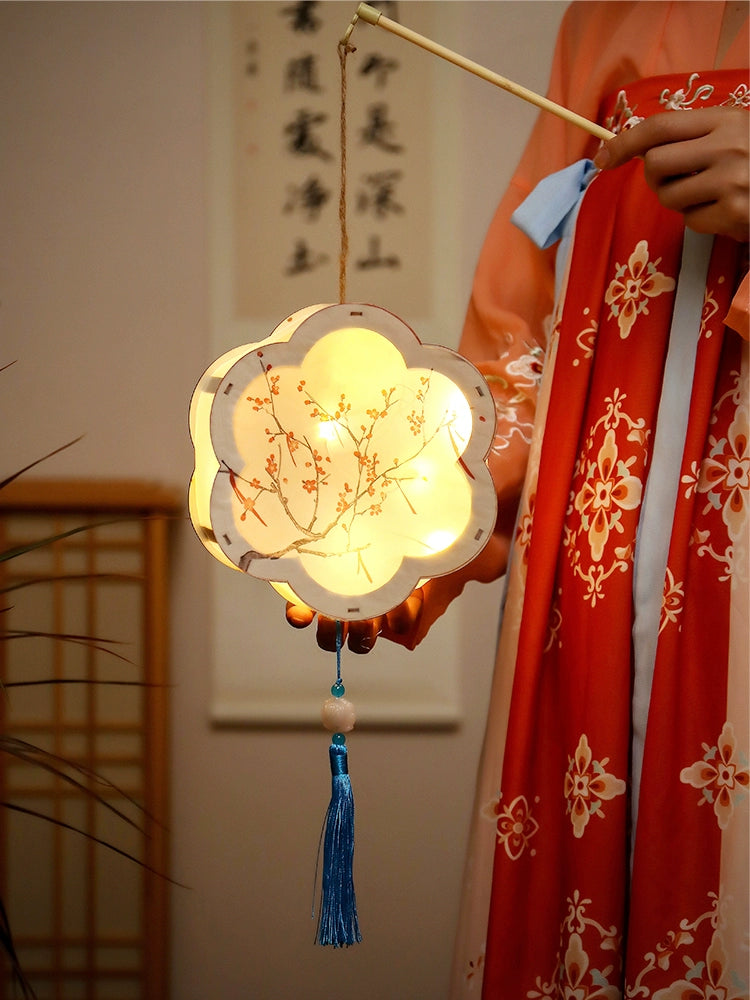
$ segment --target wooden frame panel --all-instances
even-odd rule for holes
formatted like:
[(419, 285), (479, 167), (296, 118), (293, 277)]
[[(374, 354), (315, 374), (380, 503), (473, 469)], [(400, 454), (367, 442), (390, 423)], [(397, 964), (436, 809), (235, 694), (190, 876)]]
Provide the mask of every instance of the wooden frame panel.
[[(0, 891), (6, 904), (19, 956), (41, 1000), (162, 1000), (168, 991), (168, 882), (153, 872), (168, 873), (168, 708), (167, 561), (168, 521), (180, 508), (178, 497), (160, 487), (134, 482), (60, 481), (16, 481), (0, 492), (0, 536), (3, 550), (85, 525), (94, 526), (0, 565), (1, 585), (17, 588), (5, 596), (4, 629), (69, 634), (68, 640), (26, 636), (0, 642), (0, 677), (4, 683), (55, 678), (61, 684), (8, 688), (0, 704), (3, 736), (29, 741), (73, 763), (67, 774), (98, 794), (140, 828), (130, 825), (70, 782), (4, 754), (0, 755), (0, 800), (53, 817), (51, 824), (12, 809), (0, 809)], [(142, 861), (142, 867), (59, 824), (79, 827)], [(0, 998), (14, 995), (2, 976)], [(103, 680), (132, 682), (127, 685), (90, 683)], [(122, 790), (97, 782), (101, 774)]]

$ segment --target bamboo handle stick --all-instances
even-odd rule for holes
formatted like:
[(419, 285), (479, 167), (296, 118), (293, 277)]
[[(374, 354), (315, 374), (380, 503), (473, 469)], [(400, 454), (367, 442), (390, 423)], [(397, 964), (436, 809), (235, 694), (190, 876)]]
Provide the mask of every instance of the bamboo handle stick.
[(544, 110), (550, 112), (602, 140), (613, 139), (614, 133), (599, 125), (544, 97), (491, 71), (486, 68), (386, 17), (377, 9), (365, 3), (360, 3), (349, 27), (341, 40), (341, 44), (346, 44), (358, 19), (383, 28), (403, 38), (510, 93)]

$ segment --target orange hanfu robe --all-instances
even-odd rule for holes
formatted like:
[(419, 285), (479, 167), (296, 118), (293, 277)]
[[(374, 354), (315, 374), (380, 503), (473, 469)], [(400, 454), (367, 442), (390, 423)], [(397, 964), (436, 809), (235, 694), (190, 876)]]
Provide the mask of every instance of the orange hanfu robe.
[[(489, 461), (501, 503), (496, 534), (479, 559), (458, 574), (428, 583), (416, 643), (468, 579), (490, 580), (502, 570), (510, 553), (500, 641), (479, 778), (451, 995), (520, 1000), (527, 998), (739, 998), (748, 996), (748, 514), (750, 467), (748, 436), (747, 246), (684, 231), (682, 216), (662, 208), (645, 183), (639, 160), (594, 177), (581, 198), (570, 255), (556, 262), (558, 247), (540, 251), (510, 218), (542, 178), (596, 152), (595, 139), (544, 113), (492, 222), (478, 267), (460, 349), (487, 375), (497, 404), (498, 430)], [(551, 77), (550, 98), (616, 131), (643, 116), (715, 105), (749, 108), (747, 25), (716, 66), (724, 3), (573, 3), (563, 20)], [(556, 265), (563, 286), (556, 300)]]

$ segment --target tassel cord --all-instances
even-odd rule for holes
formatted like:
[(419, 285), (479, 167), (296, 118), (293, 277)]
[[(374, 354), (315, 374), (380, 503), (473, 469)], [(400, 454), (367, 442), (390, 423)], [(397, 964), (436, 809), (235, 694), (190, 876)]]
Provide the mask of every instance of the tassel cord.
[(320, 912), (316, 940), (319, 945), (331, 945), (335, 948), (346, 947), (361, 941), (353, 880), (354, 828), (354, 804), (347, 764), (347, 751), (344, 745), (332, 744), (329, 751), (330, 755), (332, 776), (332, 797), (326, 816), (323, 850), (324, 854)]
[[(348, 754), (345, 735), (335, 731), (329, 749), (329, 757), (331, 772), (331, 797), (320, 836), (315, 873), (315, 886), (320, 862), (321, 845), (323, 850), (323, 867), (321, 883), (321, 898), (316, 940), (316, 944), (346, 947), (361, 941), (353, 880), (354, 830), (354, 802), (348, 768)], [(337, 680), (331, 692), (344, 692), (341, 676), (341, 648), (343, 640), (343, 627), (341, 621), (336, 621)], [(314, 914), (314, 889), (313, 894), (313, 918)]]
[[(311, 911), (311, 915), (314, 920), (315, 914), (315, 896), (320, 865), (321, 848), (322, 848), (330, 811), (331, 808), (330, 803), (322, 824), (317, 851), (313, 887), (313, 897)], [(336, 688), (343, 688), (341, 674), (341, 653), (343, 642), (343, 626), (341, 620), (336, 620), (335, 624), (336, 646)], [(339, 47), (339, 52), (344, 44), (342, 42)], [(333, 778), (333, 760), (332, 762), (332, 780)]]

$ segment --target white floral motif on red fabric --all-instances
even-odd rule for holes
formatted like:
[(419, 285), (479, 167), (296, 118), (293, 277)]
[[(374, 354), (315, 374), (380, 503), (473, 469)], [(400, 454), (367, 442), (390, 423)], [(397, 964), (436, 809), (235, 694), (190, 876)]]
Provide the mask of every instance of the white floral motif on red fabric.
[(564, 794), (567, 801), (566, 809), (571, 818), (575, 837), (581, 838), (592, 816), (604, 817), (602, 802), (623, 794), (626, 789), (626, 782), (607, 772), (604, 767), (609, 763), (609, 758), (605, 757), (600, 761), (594, 759), (586, 734), (582, 734), (573, 757), (569, 757), (569, 762), (564, 781)]
[[(726, 917), (722, 915), (726, 899), (712, 892), (709, 896), (711, 907), (692, 920), (687, 917), (680, 920), (678, 929), (670, 931), (651, 951), (644, 955), (643, 964), (635, 978), (627, 983), (624, 994), (625, 1000), (748, 1000), (748, 985), (741, 970), (732, 966), (726, 947)], [(670, 974), (670, 984), (654, 990), (648, 983), (653, 976), (660, 976), (663, 982), (665, 973)], [(707, 923), (712, 932), (709, 940), (704, 937), (702, 946), (698, 941)]]
[(698, 102), (704, 102), (713, 96), (714, 88), (712, 84), (701, 84), (695, 88), (695, 84), (700, 80), (700, 74), (695, 72), (690, 75), (684, 88), (679, 88), (671, 93), (667, 87), (662, 91), (659, 101), (667, 110), (688, 110)]
[(716, 931), (713, 936), (704, 961), (691, 964), (688, 974), (690, 978), (683, 978), (674, 982), (671, 986), (659, 990), (653, 994), (653, 1000), (723, 1000), (745, 1000), (747, 992), (744, 986), (739, 985), (732, 975), (727, 962), (727, 958), (720, 933)]
[(684, 583), (675, 579), (671, 569), (667, 568), (665, 578), (660, 619), (659, 634), (670, 624), (678, 623), (679, 617), (683, 610), (684, 592)]
[(648, 315), (648, 301), (674, 289), (675, 281), (657, 269), (661, 258), (650, 261), (648, 244), (646, 240), (640, 240), (630, 255), (627, 264), (617, 264), (615, 274), (605, 293), (605, 303), (610, 306), (610, 317), (616, 317), (622, 339), (627, 339), (639, 314)]
[(748, 499), (750, 495), (750, 450), (748, 438), (748, 413), (740, 408), (731, 424), (725, 438), (710, 438), (711, 451), (703, 462), (697, 487), (699, 493), (705, 494), (709, 505), (722, 510), (722, 518), (727, 527), (730, 538), (737, 539), (747, 524), (748, 510)]
[(609, 429), (594, 461), (589, 464), (586, 478), (574, 501), (575, 508), (581, 515), (582, 522), (587, 532), (592, 558), (596, 563), (601, 561), (612, 530), (617, 530), (622, 511), (635, 509), (640, 503), (642, 488), (641, 480), (629, 473), (635, 458), (621, 459), (619, 452), (614, 429)]
[(592, 901), (575, 890), (567, 900), (568, 913), (560, 929), (560, 944), (556, 967), (549, 982), (537, 975), (534, 988), (526, 992), (527, 1000), (607, 1000), (621, 1000), (622, 995), (618, 984), (620, 973), (617, 957), (621, 936), (615, 927), (606, 928), (586, 914)]
[[(529, 846), (530, 840), (539, 831), (539, 826), (524, 795), (518, 795), (510, 804), (503, 806), (499, 798), (492, 800), (483, 807), (482, 815), (496, 823), (498, 842), (511, 860), (517, 860)], [(536, 854), (532, 848), (531, 855)]]
[(644, 430), (644, 419), (631, 417), (626, 410), (627, 394), (616, 388), (605, 402), (605, 411), (589, 432), (584, 442), (577, 464), (569, 513), (577, 512), (579, 518), (570, 518), (564, 529), (563, 544), (576, 574), (587, 586), (585, 598), (593, 608), (605, 596), (607, 580), (615, 573), (627, 571), (632, 561), (632, 546), (611, 544), (623, 533), (622, 522), (624, 515), (636, 509), (640, 503), (643, 485), (641, 479), (631, 471), (645, 455), (647, 435)]
[(715, 745), (703, 744), (704, 756), (680, 772), (680, 781), (703, 791), (699, 804), (712, 803), (719, 827), (723, 830), (727, 828), (732, 817), (736, 800), (747, 793), (750, 786), (750, 772), (747, 765), (747, 756), (737, 748), (734, 729), (731, 723), (726, 722)]

